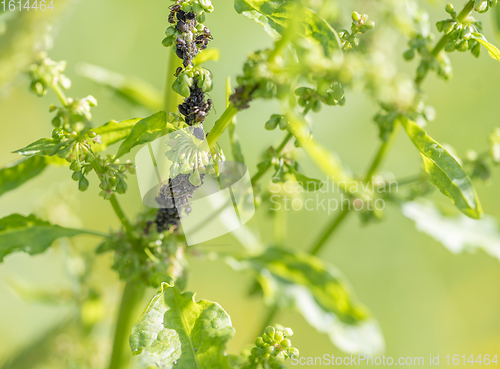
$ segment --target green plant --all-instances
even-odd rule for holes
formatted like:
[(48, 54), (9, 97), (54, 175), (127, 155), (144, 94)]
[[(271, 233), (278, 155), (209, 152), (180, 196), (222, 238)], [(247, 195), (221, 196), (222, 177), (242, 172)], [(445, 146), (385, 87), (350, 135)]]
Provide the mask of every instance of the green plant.
[[(79, 99), (65, 96), (72, 82), (64, 75), (66, 63), (53, 61), (42, 51), (27, 71), (31, 81), (30, 89), (40, 97), (52, 90), (60, 100), (60, 106), (51, 105), (53, 134), (16, 151), (25, 158), (0, 169), (0, 195), (12, 190), (41, 174), (48, 166), (67, 166), (80, 191), (86, 191), (96, 178), (101, 197), (110, 203), (122, 226), (105, 234), (91, 230), (67, 228), (52, 224), (34, 215), (13, 214), (0, 219), (0, 260), (18, 250), (33, 255), (45, 251), (57, 239), (87, 234), (103, 239), (95, 253), (114, 252), (113, 268), (126, 283), (120, 305), (109, 368), (126, 368), (129, 362), (128, 341), (142, 368), (280, 368), (287, 359), (300, 353), (290, 343), (291, 329), (272, 324), (279, 310), (296, 308), (316, 330), (326, 333), (339, 350), (374, 354), (385, 349), (379, 324), (355, 297), (340, 271), (316, 256), (351, 213), (358, 213), (363, 224), (383, 220), (384, 212), (369, 205), (381, 200), (392, 203), (428, 233), (452, 249), (445, 236), (427, 223), (434, 221), (458, 228), (464, 222), (472, 222), (480, 229), (488, 226), (472, 180), (489, 180), (492, 166), (500, 164), (500, 135), (497, 129), (489, 136), (490, 147), (482, 153), (469, 152), (463, 163), (427, 134), (423, 127), (434, 118), (434, 110), (425, 104), (424, 80), (431, 71), (448, 80), (453, 73), (447, 53), (469, 50), (477, 58), (483, 45), (491, 57), (500, 61), (500, 51), (487, 41), (473, 12), (484, 13), (497, 4), (494, 0), (468, 1), (459, 13), (449, 3), (445, 10), (452, 18), (436, 23), (437, 31), (444, 34), (436, 43), (424, 13), (413, 1), (405, 22), (412, 25), (404, 58), (409, 61), (420, 56), (415, 79), (378, 73), (376, 26), (366, 15), (352, 12), (350, 32), (340, 28), (343, 20), (329, 15), (327, 2), (235, 0), (235, 11), (262, 24), (275, 41), (273, 48), (256, 51), (249, 56), (233, 91), (228, 79), (226, 109), (207, 135), (202, 126), (213, 105), (206, 95), (212, 88), (212, 74), (201, 65), (206, 61), (218, 59), (218, 51), (206, 48), (213, 37), (205, 24), (214, 8), (209, 0), (176, 0), (169, 8), (169, 26), (162, 44), (170, 50), (164, 109), (147, 117), (93, 126), (91, 110), (98, 102), (91, 96)], [(244, 161), (236, 132), (235, 116), (258, 99), (276, 100), (281, 108), (265, 124), (266, 130), (284, 130), (282, 143), (267, 150), (251, 180), (259, 206), (271, 205), (271, 194), (263, 178), (272, 171), (272, 182), (281, 189), (290, 181), (306, 191), (320, 190), (323, 181), (306, 176), (295, 154), (300, 149), (347, 195), (349, 205), (337, 212), (306, 254), (280, 245), (279, 219), (275, 244), (262, 250), (245, 249), (236, 255), (218, 254), (237, 271), (248, 271), (255, 279), (254, 293), (260, 294), (270, 308), (256, 334), (255, 346), (237, 356), (226, 355), (225, 344), (235, 334), (228, 314), (216, 303), (205, 300), (195, 301), (192, 292), (184, 292), (188, 275), (186, 254), (193, 253), (179, 229), (180, 218), (189, 214), (189, 201), (211, 169), (207, 163), (225, 157), (217, 141), (228, 130), (233, 158)], [(313, 134), (312, 115), (324, 108), (348, 105), (348, 92), (360, 87), (381, 107), (374, 120), (379, 130), (380, 146), (364, 175), (353, 176), (334, 154), (318, 143)], [(132, 222), (118, 203), (118, 195), (126, 195), (129, 177), (137, 173), (133, 162), (119, 160), (134, 148), (151, 143), (162, 136), (188, 128), (201, 142), (206, 138), (209, 148), (187, 156), (173, 150), (165, 154), (177, 165), (174, 177), (162, 186), (157, 201), (161, 204), (176, 199), (174, 208), (146, 209)], [(392, 181), (378, 172), (402, 128), (423, 158), (423, 166), (414, 177), (397, 181), (403, 193), (385, 191)], [(143, 84), (87, 64), (81, 73), (119, 93), (128, 102), (156, 111), (161, 99)], [(399, 34), (401, 25), (386, 14), (404, 12), (390, 0), (381, 2), (370, 19), (387, 18), (383, 27)], [(448, 197), (462, 214), (450, 216), (430, 202), (417, 201), (435, 188)], [(134, 326), (137, 310), (147, 287), (160, 288)], [(79, 301), (83, 318), (86, 301), (99, 298), (97, 291), (86, 291), (87, 299)], [(487, 241), (473, 245), (498, 256)], [(109, 146), (119, 143), (115, 154), (102, 154)], [(79, 276), (78, 288), (85, 289), (87, 277)], [(464, 250), (471, 242), (464, 234), (460, 245)], [(182, 197), (174, 199), (174, 192), (181, 186)]]

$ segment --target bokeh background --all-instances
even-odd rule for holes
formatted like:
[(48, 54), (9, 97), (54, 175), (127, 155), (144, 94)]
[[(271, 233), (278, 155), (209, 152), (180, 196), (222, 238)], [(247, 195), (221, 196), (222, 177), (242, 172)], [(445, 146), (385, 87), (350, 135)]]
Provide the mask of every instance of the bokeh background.
[[(328, 243), (322, 257), (337, 266), (348, 278), (360, 300), (369, 308), (381, 325), (387, 344), (386, 357), (415, 356), (500, 354), (500, 262), (482, 252), (454, 255), (437, 242), (416, 230), (414, 224), (393, 207), (388, 207), (385, 222), (362, 227), (358, 218), (352, 217)], [(68, 96), (82, 97), (92, 93), (100, 104), (92, 111), (97, 126), (109, 121), (145, 116), (147, 112), (127, 105), (104, 89), (78, 75), (77, 66), (82, 62), (96, 64), (124, 74), (140, 77), (159, 89), (164, 87), (167, 53), (160, 43), (167, 23), (169, 1), (159, 0), (141, 2), (129, 0), (83, 0), (70, 4), (55, 24), (54, 46), (49, 55), (54, 60), (65, 59), (68, 63), (67, 75), (74, 81)], [(72, 250), (92, 250), (97, 241), (90, 237), (80, 237), (69, 243), (58, 243), (46, 253), (32, 257), (22, 254), (10, 255), (0, 266), (0, 363), (58, 324), (64, 324), (73, 310), (72, 305), (42, 303), (24, 298), (12, 286), (25, 286), (39, 291), (71, 288), (68, 271), (80, 267), (81, 261)], [(438, 142), (451, 144), (461, 156), (469, 147), (482, 151), (487, 146), (486, 137), (499, 122), (498, 87), (500, 83), (500, 65), (484, 53), (477, 61), (469, 54), (451, 54), (455, 77), (447, 83), (431, 75), (425, 83), (429, 101), (437, 110), (437, 119), (427, 129)], [(0, 198), (0, 215), (35, 212), (62, 224), (79, 225), (104, 231), (119, 225), (110, 207), (99, 197), (95, 179), (86, 193), (79, 193), (66, 168), (51, 168), (23, 187)], [(247, 297), (252, 277), (234, 271), (224, 263), (203, 258), (190, 258), (191, 273), (188, 288), (202, 298), (219, 302), (230, 315), (237, 332), (227, 350), (234, 354), (251, 341), (265, 311), (260, 299)], [(350, 91), (345, 107), (328, 107), (315, 117), (314, 134), (318, 141), (341, 156), (343, 162), (356, 173), (364, 171), (378, 146), (377, 129), (371, 118), (378, 110), (375, 104), (358, 91)], [(231, 0), (213, 0), (216, 10), (206, 21), (214, 36), (211, 46), (220, 49), (221, 60), (206, 65), (213, 72), (215, 89), (210, 93), (217, 112), (211, 113), (206, 124), (208, 128), (224, 110), (226, 76), (236, 78), (248, 53), (273, 44), (261, 25), (236, 13)], [(49, 103), (58, 103), (53, 93), (41, 99), (28, 92), (28, 78), (20, 77), (0, 102), (0, 165), (18, 159), (11, 152), (51, 133)], [(50, 348), (69, 357), (93, 356), (91, 367), (104, 367), (122, 285), (111, 269), (112, 255), (97, 257), (90, 282), (104, 295), (100, 313), (107, 322), (97, 334), (100, 348), (72, 339), (72, 332), (63, 333)], [(279, 109), (274, 103), (255, 101), (250, 109), (238, 114), (238, 133), (247, 163), (252, 174), (264, 150), (280, 141), (282, 133), (264, 131), (264, 122)], [(286, 212), (285, 245), (295, 249), (308, 249), (318, 233), (329, 220), (327, 212), (291, 212)], [(294, 329), (294, 343), (303, 356), (321, 356), (326, 353), (340, 354), (326, 336), (309, 327), (299, 314), (281, 313), (277, 321)], [(383, 168), (401, 177), (417, 174), (420, 164), (419, 154), (402, 133)], [(475, 184), (486, 213), (500, 218), (499, 170), (494, 170), (492, 184)], [(266, 209), (260, 209), (249, 225), (258, 232), (264, 243), (273, 243), (273, 228)], [(136, 214), (142, 206), (136, 183), (132, 177), (129, 192), (120, 199), (129, 214)], [(229, 235), (198, 246), (210, 250), (237, 251), (241, 246)], [(421, 2), (430, 10), (432, 23), (445, 17), (443, 1)], [(488, 14), (478, 17), (485, 22), (485, 33), (490, 42), (499, 43)], [(317, 168), (304, 156), (299, 154), (306, 175), (324, 178)], [(343, 3), (346, 8), (364, 13), (363, 4), (371, 1)], [(393, 45), (393, 51), (400, 55), (406, 48), (402, 38)], [(417, 63), (401, 64), (401, 71), (414, 71)], [(144, 306), (155, 290), (147, 290)], [(228, 141), (224, 136), (222, 146), (229, 153)], [(76, 367), (67, 363), (59, 367)]]

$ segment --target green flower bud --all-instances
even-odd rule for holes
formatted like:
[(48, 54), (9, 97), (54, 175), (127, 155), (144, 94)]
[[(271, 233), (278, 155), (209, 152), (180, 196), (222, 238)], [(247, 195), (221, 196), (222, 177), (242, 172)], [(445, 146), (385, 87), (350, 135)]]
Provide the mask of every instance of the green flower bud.
[(413, 60), (415, 56), (415, 52), (414, 49), (408, 49), (403, 55), (404, 59), (408, 61), (409, 61)]
[(276, 331), (274, 339), (276, 340), (274, 341), (281, 342), (284, 338), (283, 332), (279, 331)]
[(359, 22), (361, 19), (361, 15), (355, 11), (352, 14), (352, 20), (355, 22)]
[(82, 168), (80, 162), (76, 160), (70, 165), (70, 170), (72, 170), (74, 172), (80, 172)]
[[(314, 100), (312, 103), (312, 110), (317, 113), (317, 112), (321, 111), (322, 107), (321, 102), (318, 100)], [(280, 127), (281, 129), (281, 124)]]
[(465, 40), (464, 40), (460, 42), (457, 48), (458, 51), (463, 52), (467, 51), (468, 49), (468, 42)]
[(318, 94), (322, 95), (326, 95), (328, 91), (331, 87), (331, 82), (322, 79), (322, 80), (319, 81), (317, 89)]
[(450, 3), (448, 3), (445, 8), (445, 11), (451, 15), (455, 12), (454, 9), (453, 5)]
[(117, 185), (116, 188), (116, 192), (119, 194), (125, 194), (127, 190), (128, 187), (124, 180), (119, 180)]
[(279, 125), (280, 130), (286, 130), (288, 126), (288, 121), (285, 116), (280, 116)]
[(363, 26), (368, 29), (373, 29), (375, 26), (375, 22), (370, 20), (370, 21), (365, 22), (365, 24)]
[(289, 339), (285, 339), (281, 341), (280, 344), (283, 347), (287, 347), (285, 348), (291, 347), (291, 341)]
[(79, 171), (75, 171), (72, 175), (72, 179), (75, 181), (79, 181), (81, 179), (82, 175), (83, 174)]
[(293, 332), (291, 328), (284, 328), (283, 331), (284, 336), (287, 337), (293, 336)]
[(82, 190), (82, 192), (87, 190), (89, 186), (89, 181), (83, 176), (81, 176), (78, 187), (81, 192)]
[(265, 330), (265, 334), (269, 336), (272, 339), (274, 339), (276, 331), (274, 327), (271, 326), (267, 326)]
[(258, 337), (255, 341), (255, 346), (263, 348), (264, 347), (268, 345), (263, 341), (262, 337)]
[(273, 114), (270, 119), (266, 122), (265, 127), (266, 130), (275, 130), (278, 125), (280, 121), (281, 117), (281, 115), (279, 115)]
[(278, 351), (275, 346), (271, 346), (267, 348), (267, 352), (268, 354), (273, 356), (277, 354), (278, 352)]
[(293, 347), (287, 350), (288, 352), (288, 354), (290, 357), (297, 356), (298, 358), (299, 354), (299, 350), (296, 348)]
[(262, 337), (264, 342), (270, 345), (274, 343), (273, 339), (269, 336), (270, 335), (265, 334)]
[(287, 356), (285, 352), (284, 351), (280, 351), (274, 358), (274, 361), (279, 364), (283, 363), (286, 360)]
[(451, 20), (447, 21), (446, 22), (443, 26), (443, 32), (446, 34), (448, 34), (452, 32), (456, 26), (457, 23), (455, 21)]

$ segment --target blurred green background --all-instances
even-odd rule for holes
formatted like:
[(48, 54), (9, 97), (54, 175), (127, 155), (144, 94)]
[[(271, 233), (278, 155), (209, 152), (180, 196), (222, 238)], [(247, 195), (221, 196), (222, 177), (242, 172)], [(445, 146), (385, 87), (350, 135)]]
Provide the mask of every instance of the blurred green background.
[[(437, 242), (416, 230), (412, 222), (401, 215), (398, 209), (389, 206), (385, 222), (362, 227), (357, 217), (352, 217), (330, 241), (322, 257), (337, 266), (349, 280), (359, 298), (372, 312), (381, 325), (387, 344), (386, 357), (414, 356), (500, 354), (500, 262), (484, 253), (454, 255)], [(165, 78), (167, 51), (161, 44), (168, 17), (168, 1), (87, 0), (73, 2), (55, 25), (54, 48), (48, 55), (55, 60), (68, 60), (67, 74), (74, 82), (68, 96), (82, 97), (92, 93), (100, 104), (93, 110), (94, 124), (100, 125), (112, 119), (119, 120), (147, 115), (144, 111), (126, 105), (107, 91), (76, 74), (77, 63), (88, 62), (128, 75), (136, 75), (162, 90)], [(432, 75), (425, 84), (429, 102), (437, 110), (437, 119), (428, 128), (429, 134), (439, 142), (451, 144), (462, 156), (469, 147), (482, 151), (486, 146), (486, 137), (499, 122), (498, 87), (500, 83), (500, 65), (484, 53), (477, 61), (469, 54), (451, 54), (455, 77), (447, 83)], [(71, 308), (27, 302), (11, 289), (12, 282), (41, 289), (67, 288), (70, 284), (66, 272), (65, 257), (68, 247), (92, 248), (97, 240), (81, 236), (70, 246), (60, 244), (44, 254), (32, 257), (22, 254), (10, 255), (0, 266), (0, 363), (49, 328), (64, 320)], [(36, 212), (62, 224), (105, 230), (119, 225), (110, 207), (99, 196), (95, 179), (89, 191), (80, 194), (65, 168), (51, 168), (34, 181), (0, 199), (0, 215)], [(247, 274), (238, 274), (221, 261), (191, 258), (188, 289), (197, 293), (197, 297), (217, 301), (230, 315), (237, 332), (227, 351), (235, 353), (252, 340), (256, 327), (260, 325), (265, 309), (260, 299), (246, 296), (252, 280)], [(328, 107), (315, 117), (314, 134), (318, 141), (341, 156), (343, 162), (356, 173), (364, 171), (378, 146), (377, 129), (371, 118), (377, 111), (376, 105), (361, 94), (350, 91), (345, 107)], [(231, 0), (214, 0), (215, 12), (207, 17), (206, 23), (214, 36), (211, 46), (221, 49), (220, 62), (206, 64), (213, 73), (215, 89), (210, 93), (218, 113), (212, 112), (206, 125), (209, 129), (224, 110), (224, 90), (227, 75), (235, 80), (249, 52), (272, 45), (272, 41), (260, 25), (236, 13)], [(11, 152), (51, 133), (49, 104), (58, 102), (53, 94), (41, 99), (28, 92), (28, 79), (23, 77), (12, 87), (9, 95), (0, 102), (0, 165), (18, 159)], [(280, 141), (282, 132), (266, 132), (263, 125), (270, 115), (278, 111), (278, 105), (256, 100), (251, 108), (238, 114), (238, 133), (251, 174), (264, 150)], [(326, 336), (318, 333), (296, 313), (281, 313), (276, 322), (292, 327), (295, 333), (293, 342), (303, 356), (321, 356), (326, 353), (339, 354)], [(326, 212), (291, 212), (286, 212), (287, 222), (286, 243), (290, 248), (307, 249), (328, 219)], [(111, 335), (112, 322), (122, 287), (111, 269), (112, 256), (106, 255), (97, 258), (92, 281), (105, 295), (105, 314), (110, 320), (101, 333), (104, 339)], [(411, 176), (419, 171), (420, 156), (404, 135), (400, 135), (384, 167), (399, 177)], [(497, 193), (500, 171), (495, 170), (493, 185), (475, 184), (486, 213), (500, 218), (500, 197)], [(265, 243), (272, 242), (274, 231), (264, 208), (251, 220), (250, 227), (256, 229)], [(129, 181), (130, 191), (119, 199), (131, 215), (142, 209), (136, 180)], [(225, 236), (198, 247), (202, 249), (238, 250), (239, 246), (231, 236)], [(430, 9), (432, 23), (445, 17), (443, 1), (424, 5)], [(324, 178), (316, 167), (302, 155), (303, 168), (308, 175)], [(485, 22), (485, 35), (498, 45), (488, 14), (478, 17)], [(365, 13), (362, 0), (346, 7)], [(93, 348), (76, 345), (67, 351), (73, 354)], [(401, 67), (411, 72), (417, 67), (414, 62)], [(95, 367), (100, 367), (107, 357), (96, 357)], [(224, 137), (221, 144), (229, 156), (228, 140)], [(402, 40), (395, 46), (401, 55), (405, 45)], [(155, 290), (146, 292), (144, 306)]]

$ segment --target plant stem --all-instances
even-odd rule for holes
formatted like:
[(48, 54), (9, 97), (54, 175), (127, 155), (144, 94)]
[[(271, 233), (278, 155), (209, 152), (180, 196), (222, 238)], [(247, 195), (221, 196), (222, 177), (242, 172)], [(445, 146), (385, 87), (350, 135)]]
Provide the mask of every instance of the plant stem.
[(312, 255), (317, 255), (321, 250), (331, 236), (339, 227), (350, 212), (350, 208), (348, 207), (340, 212), (337, 216), (333, 218), (331, 223), (327, 226), (321, 235), (317, 240), (309, 252)]
[(399, 120), (396, 120), (394, 124), (393, 131), (387, 141), (383, 142), (380, 147), (365, 177), (365, 182), (370, 182), (372, 178), (387, 155), (389, 150), (392, 146), (395, 139), (396, 138), (400, 128)]
[(175, 75), (177, 69), (181, 64), (181, 60), (177, 58), (175, 54), (171, 51), (168, 58), (167, 67), (164, 96), (164, 109), (167, 113), (176, 112), (177, 108), (179, 96), (174, 90), (173, 92), (172, 86), (176, 78)]
[(127, 282), (124, 288), (117, 319), (114, 341), (109, 369), (126, 369), (129, 365), (130, 359), (132, 355), (127, 350), (129, 339), (134, 323), (140, 312), (139, 308), (142, 301), (144, 290), (138, 283)]
[(68, 101), (66, 96), (63, 90), (58, 83), (53, 83), (55, 84), (51, 84), (51, 86), (53, 90), (56, 94), (64, 106), (68, 106)]
[(237, 114), (238, 110), (233, 104), (230, 104), (220, 118), (216, 122), (214, 126), (210, 132), (207, 137), (208, 144), (210, 148), (214, 147), (218, 140), (229, 125), (232, 121), (236, 114)]
[(115, 195), (113, 194), (110, 199), (110, 202), (117, 216), (128, 234), (131, 235), (133, 231), (133, 228), (122, 209)]
[(271, 325), (274, 319), (279, 312), (279, 307), (275, 305), (276, 306), (271, 307), (268, 311), (262, 322), (261, 327), (257, 332), (256, 336), (254, 338), (264, 333), (266, 328)]

